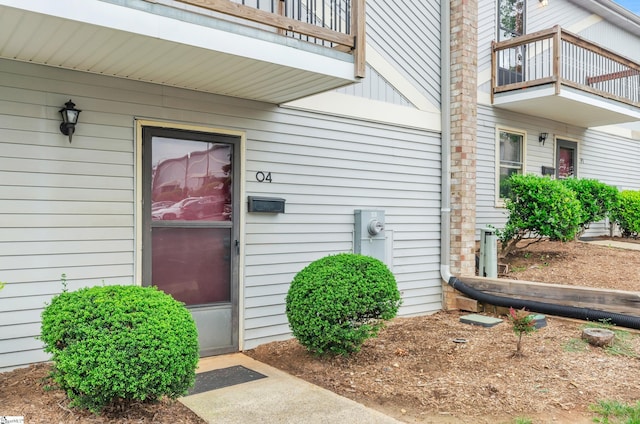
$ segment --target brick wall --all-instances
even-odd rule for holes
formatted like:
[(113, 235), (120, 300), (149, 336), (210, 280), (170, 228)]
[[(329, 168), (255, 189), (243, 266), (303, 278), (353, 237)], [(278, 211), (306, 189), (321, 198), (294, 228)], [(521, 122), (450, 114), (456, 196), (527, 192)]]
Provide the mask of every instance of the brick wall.
[[(455, 275), (475, 275), (475, 227), (476, 205), (476, 173), (477, 95), (477, 48), (478, 0), (451, 0), (451, 163), (451, 272)], [(454, 307), (451, 291), (447, 288), (445, 295), (446, 308)]]

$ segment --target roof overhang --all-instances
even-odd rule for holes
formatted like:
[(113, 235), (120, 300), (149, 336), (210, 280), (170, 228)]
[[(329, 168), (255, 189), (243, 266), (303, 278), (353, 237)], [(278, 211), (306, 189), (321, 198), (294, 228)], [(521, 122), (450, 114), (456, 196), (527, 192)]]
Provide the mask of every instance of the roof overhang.
[(611, 0), (568, 0), (571, 2), (613, 23), (620, 28), (625, 30), (637, 36), (640, 36), (640, 17)]
[(528, 115), (540, 117), (586, 128), (640, 121), (640, 108), (620, 102), (608, 99), (586, 92), (563, 86), (559, 94), (556, 94), (555, 85), (549, 84), (535, 87), (495, 94), (493, 106)]
[(353, 58), (350, 54), (227, 20), (139, 0), (127, 0), (126, 6), (112, 2), (93, 0), (0, 0), (0, 58), (4, 58), (200, 91), (279, 104), (337, 88), (355, 82)]

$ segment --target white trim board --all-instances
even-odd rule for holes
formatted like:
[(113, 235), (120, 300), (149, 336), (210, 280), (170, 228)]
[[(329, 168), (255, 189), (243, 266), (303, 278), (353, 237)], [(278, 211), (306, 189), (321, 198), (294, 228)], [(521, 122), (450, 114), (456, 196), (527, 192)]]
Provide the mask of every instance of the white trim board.
[(389, 62), (371, 46), (367, 43), (366, 48), (366, 62), (374, 69), (401, 94), (416, 107), (423, 111), (435, 113), (440, 113), (439, 109), (434, 105), (409, 81)]
[(281, 105), (281, 107), (297, 109), (337, 116), (360, 119), (370, 121), (439, 132), (441, 131), (441, 116), (440, 112), (425, 111), (412, 108), (335, 92), (327, 92), (298, 100)]

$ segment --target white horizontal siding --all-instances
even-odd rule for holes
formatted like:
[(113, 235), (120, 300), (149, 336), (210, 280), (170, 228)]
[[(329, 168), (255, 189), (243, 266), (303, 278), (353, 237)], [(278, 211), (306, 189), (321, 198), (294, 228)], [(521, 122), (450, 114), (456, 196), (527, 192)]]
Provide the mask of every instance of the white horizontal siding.
[(583, 178), (592, 178), (597, 179), (607, 184), (617, 187), (621, 190), (640, 190), (640, 168), (638, 164), (640, 157), (640, 140), (634, 140), (603, 133), (595, 130), (586, 130), (582, 141), (579, 146), (579, 176)]
[(619, 54), (637, 62), (639, 60), (640, 38), (607, 21), (601, 21), (596, 24), (585, 29), (579, 33), (579, 35)]
[[(0, 355), (0, 369), (24, 365), (37, 358), (46, 358), (35, 339), (42, 309), (63, 287), (59, 280), (62, 273), (69, 275), (68, 289), (74, 289), (104, 282), (127, 284), (133, 283), (134, 197), (134, 156), (131, 117), (111, 119), (109, 110), (92, 110), (89, 98), (107, 96), (112, 88), (84, 86), (75, 82), (64, 71), (0, 60), (0, 280), (9, 282), (0, 294), (0, 321), (3, 325), (0, 341)], [(72, 144), (59, 131), (59, 108), (71, 96), (83, 109), (80, 122)]]
[(20, 349), (29, 350), (34, 350), (43, 348), (43, 343), (34, 337), (23, 337), (20, 338), (0, 340), (0, 352), (10, 352), (15, 351), (16, 347), (20, 347)]
[(407, 0), (403, 1), (395, 0), (390, 1), (376, 0), (368, 0), (366, 9), (367, 41), (434, 105), (440, 105), (440, 56), (440, 1)]
[[(495, 208), (495, 190), (496, 162), (495, 158), (496, 126), (503, 126), (527, 132), (526, 158), (526, 172), (541, 175), (541, 166), (555, 167), (555, 150), (554, 137), (578, 141), (577, 173), (578, 177), (595, 179), (621, 189), (640, 190), (640, 168), (637, 164), (640, 153), (640, 141), (617, 136), (595, 130), (570, 126), (559, 122), (509, 112), (499, 109), (479, 105), (478, 114), (477, 207), (477, 229), (490, 225), (502, 229), (507, 219), (506, 208)], [(588, 235), (597, 235), (608, 234), (608, 229), (602, 222), (593, 226)], [(543, 147), (538, 141), (539, 132), (549, 132), (549, 137)]]
[[(9, 283), (1, 293), (0, 328), (0, 341), (10, 341), (15, 351), (0, 354), (0, 368), (24, 365), (38, 358), (47, 358), (32, 343), (44, 304), (63, 289), (59, 276), (66, 273), (68, 290), (103, 284), (133, 284), (135, 264), (135, 180), (134, 119), (139, 117), (244, 131), (246, 135), (245, 182), (246, 194), (285, 197), (287, 213), (278, 215), (247, 214), (242, 240), (245, 246), (244, 295), (244, 347), (290, 336), (283, 305), (290, 281), (296, 273), (318, 257), (353, 249), (353, 213), (355, 209), (385, 209), (387, 228), (393, 232), (393, 268), (403, 297), (402, 316), (430, 312), (441, 308), (439, 265), (440, 213), (440, 134), (281, 108), (265, 104), (130, 81), (2, 60), (0, 66), (0, 279)], [(59, 132), (59, 107), (70, 98), (83, 110), (72, 144)], [(272, 172), (273, 183), (259, 183), (254, 179), (256, 171)]]
[[(478, 1), (478, 72), (491, 69), (491, 42), (497, 40), (497, 2), (493, 1)], [(479, 80), (478, 83), (480, 84), (484, 82)]]
[(34, 337), (40, 334), (40, 323), (26, 323), (28, 324), (10, 325), (0, 326), (0, 331), (4, 335), (5, 339), (13, 339), (26, 336), (32, 336)]
[(590, 17), (591, 13), (575, 4), (566, 0), (557, 0), (552, 2), (550, 0), (548, 6), (542, 6), (538, 3), (534, 2), (528, 2), (527, 28), (527, 33), (532, 33), (543, 29), (547, 29), (551, 28), (555, 25), (559, 25), (566, 29), (572, 30), (575, 25), (578, 25)]
[(17, 349), (2, 354), (2, 359), (0, 362), (0, 372), (9, 371), (17, 366), (13, 364), (18, 364), (23, 365), (40, 362), (44, 362), (50, 360), (50, 355), (45, 353), (41, 348), (31, 350), (23, 349), (17, 344), (12, 347), (12, 349)]
[[(440, 154), (437, 136), (422, 132), (334, 118), (308, 120), (309, 114), (300, 113), (289, 116), (294, 120), (280, 130), (286, 136), (269, 132), (252, 133), (247, 155), (247, 194), (267, 194), (286, 198), (286, 213), (278, 216), (248, 214), (246, 228), (245, 308), (245, 347), (249, 348), (268, 340), (286, 337), (290, 332), (284, 314), (284, 301), (289, 284), (295, 274), (315, 259), (331, 254), (352, 250), (353, 216), (354, 209), (384, 209), (386, 213), (386, 228), (394, 232), (393, 268), (407, 305), (417, 304), (415, 308), (400, 310), (403, 315), (420, 309), (425, 313), (425, 301), (436, 310), (440, 304), (440, 295), (434, 299), (423, 296), (422, 289), (427, 286), (439, 291), (439, 249), (431, 249), (411, 240), (411, 245), (416, 251), (410, 255), (400, 255), (404, 242), (416, 233), (429, 234), (429, 238), (422, 238), (422, 243), (439, 236), (440, 168)], [(272, 171), (273, 184), (251, 181), (256, 171)], [(435, 271), (430, 280), (423, 279), (428, 271)]]
[[(44, 308), (44, 304), (42, 307), (37, 309), (25, 310), (15, 310), (13, 309), (0, 312), (0, 318), (2, 323), (7, 326), (17, 324), (21, 325), (23, 324), (38, 323), (40, 320), (40, 314)], [(0, 361), (0, 366), (7, 366), (18, 365), (16, 364), (7, 364)]]
[[(45, 270), (53, 280), (47, 280), (27, 282), (11, 282), (6, 284), (2, 292), (2, 298), (13, 298), (30, 297), (42, 295), (52, 295), (60, 293), (64, 288), (61, 277), (62, 273), (56, 274), (54, 269), (49, 268)], [(129, 265), (123, 270), (122, 275), (109, 278), (101, 278), (100, 275), (113, 274), (117, 274), (117, 268), (110, 266), (99, 266), (93, 271), (87, 268), (78, 267), (79, 270), (86, 270), (78, 273), (83, 275), (83, 279), (74, 279), (74, 274), (65, 274), (67, 278), (66, 283), (67, 290), (74, 291), (86, 287), (90, 287), (98, 285), (112, 285), (121, 283), (123, 277), (132, 271)]]
[(359, 97), (410, 107), (413, 105), (395, 88), (374, 69), (367, 64), (365, 73), (367, 77), (356, 83), (337, 90), (338, 92)]

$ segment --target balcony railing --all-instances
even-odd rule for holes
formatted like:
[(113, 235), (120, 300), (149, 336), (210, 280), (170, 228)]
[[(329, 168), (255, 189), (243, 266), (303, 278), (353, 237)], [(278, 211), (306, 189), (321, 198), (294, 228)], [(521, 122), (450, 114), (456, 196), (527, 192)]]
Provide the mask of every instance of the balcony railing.
[(365, 0), (176, 0), (180, 2), (199, 7), (248, 22), (259, 24), (259, 27), (269, 29), (283, 35), (347, 52), (351, 52), (354, 57), (355, 68), (354, 73), (355, 77), (360, 78), (364, 77), (365, 71), (365, 60), (364, 56), (365, 46)]
[(549, 29), (492, 44), (492, 95), (505, 92), (549, 84), (555, 85), (555, 94), (559, 94), (563, 85), (635, 106), (640, 108), (640, 64), (589, 41), (555, 26)]

